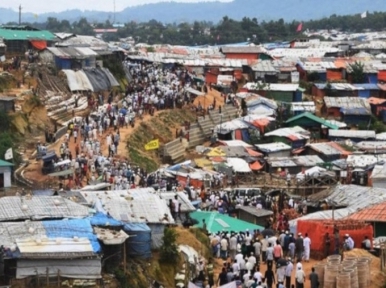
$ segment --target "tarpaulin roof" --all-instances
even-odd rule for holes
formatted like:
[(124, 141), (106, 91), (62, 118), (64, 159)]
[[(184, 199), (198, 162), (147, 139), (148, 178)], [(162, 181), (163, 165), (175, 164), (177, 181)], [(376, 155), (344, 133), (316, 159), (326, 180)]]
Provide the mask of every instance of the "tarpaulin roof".
[(257, 161), (256, 162), (249, 164), (250, 169), (256, 171), (260, 170), (264, 167), (259, 163), (261, 162)]
[(0, 38), (4, 38), (3, 39), (8, 41), (17, 40), (42, 40), (51, 41), (55, 39), (55, 35), (50, 32), (46, 30), (40, 30), (34, 31), (26, 30), (12, 29), (8, 29), (0, 28)]
[(216, 157), (220, 156), (222, 157), (226, 156), (225, 152), (220, 148), (222, 147), (214, 147), (216, 148), (212, 148), (206, 155), (206, 156), (211, 157)]
[(248, 228), (250, 231), (257, 230), (263, 231), (264, 227), (260, 226), (244, 221), (231, 217), (227, 215), (216, 212), (195, 211), (189, 214), (194, 219), (198, 221), (197, 227), (201, 227), (202, 229), (203, 223), (204, 218), (207, 226), (207, 230), (211, 233), (223, 232), (224, 231), (245, 232)]
[(235, 172), (246, 173), (251, 172), (251, 169), (246, 161), (240, 158), (228, 158), (227, 161), (228, 165), (232, 167), (232, 168)]

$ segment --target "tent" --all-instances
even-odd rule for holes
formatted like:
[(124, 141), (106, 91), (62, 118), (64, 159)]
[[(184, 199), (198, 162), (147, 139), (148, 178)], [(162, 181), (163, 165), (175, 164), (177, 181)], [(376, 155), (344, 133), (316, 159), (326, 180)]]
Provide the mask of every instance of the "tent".
[(199, 224), (197, 224), (194, 226), (202, 228), (204, 218), (207, 225), (207, 230), (211, 233), (215, 233), (224, 231), (228, 231), (228, 232), (232, 231), (237, 232), (249, 230), (258, 230), (262, 231), (265, 227), (260, 226), (244, 221), (231, 217), (227, 215), (216, 212), (195, 211), (190, 214), (190, 218), (197, 220)]

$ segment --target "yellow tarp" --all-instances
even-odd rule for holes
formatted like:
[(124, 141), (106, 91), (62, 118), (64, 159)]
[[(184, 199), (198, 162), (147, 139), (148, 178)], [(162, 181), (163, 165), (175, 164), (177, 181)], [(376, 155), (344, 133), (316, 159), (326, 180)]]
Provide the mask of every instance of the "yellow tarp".
[(204, 168), (212, 169), (213, 167), (212, 162), (209, 160), (205, 158), (198, 158), (200, 159), (195, 159), (194, 161), (197, 167)]
[(211, 151), (206, 154), (209, 157), (225, 157), (226, 155), (226, 153), (219, 147), (214, 147), (216, 148), (212, 148)]

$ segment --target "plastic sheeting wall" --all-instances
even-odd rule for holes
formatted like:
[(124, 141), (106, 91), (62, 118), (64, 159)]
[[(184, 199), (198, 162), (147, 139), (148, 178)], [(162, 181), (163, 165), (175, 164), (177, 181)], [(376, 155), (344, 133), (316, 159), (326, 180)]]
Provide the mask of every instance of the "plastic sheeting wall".
[(115, 86), (119, 86), (118, 82), (107, 68), (90, 68), (83, 70), (75, 71), (67, 69), (61, 70), (66, 74), (68, 85), (71, 91), (92, 91), (97, 92), (105, 90), (109, 90)]
[(124, 226), (124, 231), (130, 236), (126, 241), (126, 252), (128, 256), (135, 256), (147, 259), (151, 257), (152, 236), (152, 231), (147, 225), (143, 223), (139, 223), (135, 224), (131, 223)]
[(105, 73), (100, 69), (85, 69), (84, 72), (87, 76), (89, 80), (92, 85), (93, 89), (96, 93), (98, 91), (109, 90), (111, 87), (110, 82)]
[(16, 279), (22, 279), (31, 276), (36, 276), (37, 274), (46, 276), (48, 271), (49, 276), (56, 277), (60, 270), (60, 276), (64, 277), (80, 279), (97, 279), (101, 278), (101, 262), (99, 259), (95, 259), (89, 260), (90, 259), (80, 260), (65, 260), (61, 259), (57, 260), (49, 260), (46, 259), (42, 260), (18, 260), (17, 263)]
[(152, 249), (158, 249), (162, 246), (163, 242), (163, 240), (164, 230), (165, 226), (161, 224), (147, 224), (151, 230), (151, 237), (152, 241), (151, 246)]

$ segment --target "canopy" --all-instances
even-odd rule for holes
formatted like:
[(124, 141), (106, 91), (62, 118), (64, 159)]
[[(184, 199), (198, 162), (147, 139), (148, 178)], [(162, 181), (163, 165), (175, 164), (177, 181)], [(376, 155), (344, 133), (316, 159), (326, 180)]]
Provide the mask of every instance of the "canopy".
[(33, 47), (38, 50), (43, 50), (47, 48), (47, 42), (42, 40), (32, 40), (30, 41)]
[(186, 91), (195, 95), (199, 96), (203, 96), (206, 94), (190, 87), (189, 87), (185, 89)]
[(259, 230), (261, 231), (265, 228), (254, 224), (231, 217), (227, 215), (216, 212), (196, 211), (191, 213), (190, 212), (190, 217), (198, 221), (198, 224), (195, 225), (195, 227), (203, 227), (204, 218), (207, 226), (207, 230), (211, 233), (215, 233), (224, 231), (231, 232), (229, 231), (239, 232), (243, 231), (244, 233), (247, 229), (252, 230)]

